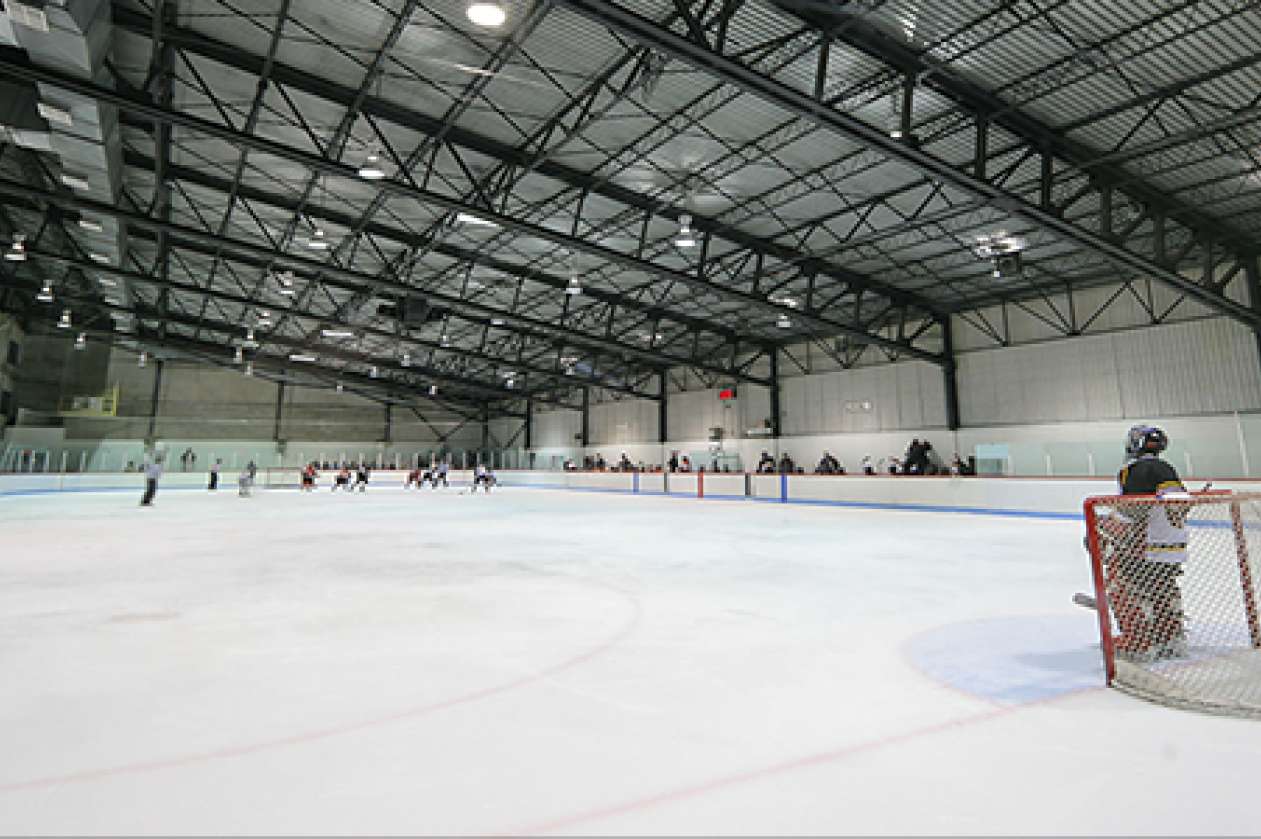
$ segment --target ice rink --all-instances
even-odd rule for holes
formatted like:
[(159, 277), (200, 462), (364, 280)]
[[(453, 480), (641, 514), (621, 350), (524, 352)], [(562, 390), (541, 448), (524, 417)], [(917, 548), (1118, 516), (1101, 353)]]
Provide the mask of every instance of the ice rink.
[(505, 488), (488, 497), (375, 487), (366, 495), (165, 491), (151, 510), (136, 507), (139, 493), (70, 493), (0, 498), (0, 671), (0, 832), (11, 834), (338, 833), (409, 834), (908, 834), (1251, 834), (1258, 830), (1257, 771), (1261, 724), (1160, 708), (1103, 687), (1094, 614), (1069, 604), (1072, 592), (1090, 589), (1081, 522)]

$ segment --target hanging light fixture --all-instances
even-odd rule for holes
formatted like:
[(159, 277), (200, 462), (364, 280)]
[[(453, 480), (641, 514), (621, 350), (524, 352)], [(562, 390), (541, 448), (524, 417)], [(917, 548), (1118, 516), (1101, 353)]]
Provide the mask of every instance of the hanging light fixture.
[(259, 310), (258, 315), (258, 326), (263, 327), (268, 327), (272, 325), (270, 312), (267, 310)]
[(50, 280), (45, 280), (40, 291), (36, 296), (36, 301), (44, 303), (51, 303), (54, 299), (52, 284)]
[(336, 392), (341, 393), (345, 390), (342, 382), (338, 381), (335, 385)]
[(379, 377), (379, 371), (378, 367), (374, 365), (375, 366), (371, 366), (369, 372), (370, 378), (375, 379)]
[(680, 227), (673, 244), (680, 248), (690, 248), (695, 247), (697, 243), (694, 232), (691, 227), (692, 216), (688, 214), (682, 214), (680, 217)]
[(379, 180), (385, 178), (386, 174), (380, 164), (380, 158), (374, 151), (370, 151), (366, 157), (365, 161), (358, 170), (359, 177), (368, 180)]
[(438, 393), (438, 386), (435, 384), (431, 384), (428, 392), (430, 396), (436, 396)]
[(72, 324), (71, 319), (71, 310), (67, 308), (62, 310), (63, 311), (57, 324), (58, 328), (70, 328)]
[(148, 358), (146, 352), (143, 351), (139, 353), (138, 360), (138, 367), (142, 368), (146, 367)]
[(581, 295), (583, 290), (576, 272), (571, 274), (568, 284), (565, 289), (565, 294), (572, 296)]
[(11, 247), (5, 254), (4, 260), (14, 262), (25, 262), (27, 257), (24, 234), (19, 233), (15, 233)]
[(469, 20), (477, 26), (489, 28), (496, 28), (503, 25), (507, 16), (506, 12), (500, 3), (494, 2), (472, 2), (467, 8), (466, 13)]
[(254, 365), (252, 361), (246, 363), (245, 367), (243, 372), (246, 377), (252, 377), (254, 373)]
[(779, 316), (776, 324), (779, 328), (784, 329), (790, 328), (792, 325), (791, 319), (785, 314)]
[(85, 350), (87, 340), (86, 333), (80, 332), (77, 337), (75, 342), (74, 349), (78, 351)]
[(233, 364), (242, 364), (244, 360), (243, 348), (239, 346), (235, 348), (233, 359)]
[(401, 366), (406, 367), (410, 367), (411, 361), (411, 357), (409, 352), (403, 352), (401, 359)]

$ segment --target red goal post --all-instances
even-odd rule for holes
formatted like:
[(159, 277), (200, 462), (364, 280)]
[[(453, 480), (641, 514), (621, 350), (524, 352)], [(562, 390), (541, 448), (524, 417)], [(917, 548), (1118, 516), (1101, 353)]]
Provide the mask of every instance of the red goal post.
[(1161, 496), (1102, 496), (1085, 499), (1084, 509), (1097, 612), (1107, 683), (1157, 702), (1202, 710), (1261, 718), (1261, 591), (1261, 493), (1234, 493), (1219, 491)]

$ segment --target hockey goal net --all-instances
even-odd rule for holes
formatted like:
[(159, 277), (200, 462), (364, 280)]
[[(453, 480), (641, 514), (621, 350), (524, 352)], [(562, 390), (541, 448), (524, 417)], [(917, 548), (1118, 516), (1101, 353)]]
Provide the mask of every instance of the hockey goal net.
[(297, 468), (274, 467), (262, 470), (261, 479), (261, 488), (266, 489), (300, 489), (300, 480), (301, 470)]
[(1085, 512), (1103, 654), (1108, 683), (1156, 702), (1207, 711), (1261, 717), (1261, 622), (1258, 614), (1261, 574), (1261, 495), (1208, 492), (1163, 496), (1116, 496), (1087, 498)]

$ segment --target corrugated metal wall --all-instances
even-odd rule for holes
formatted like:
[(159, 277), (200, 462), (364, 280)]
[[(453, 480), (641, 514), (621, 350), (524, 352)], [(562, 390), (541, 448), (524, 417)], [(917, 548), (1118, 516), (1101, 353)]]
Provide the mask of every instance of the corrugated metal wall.
[(1249, 330), (1232, 320), (1212, 319), (1037, 344), (963, 353), (959, 357), (959, 384), (962, 418), (965, 426), (1201, 414), (1261, 410), (1261, 372), (1255, 339)]

